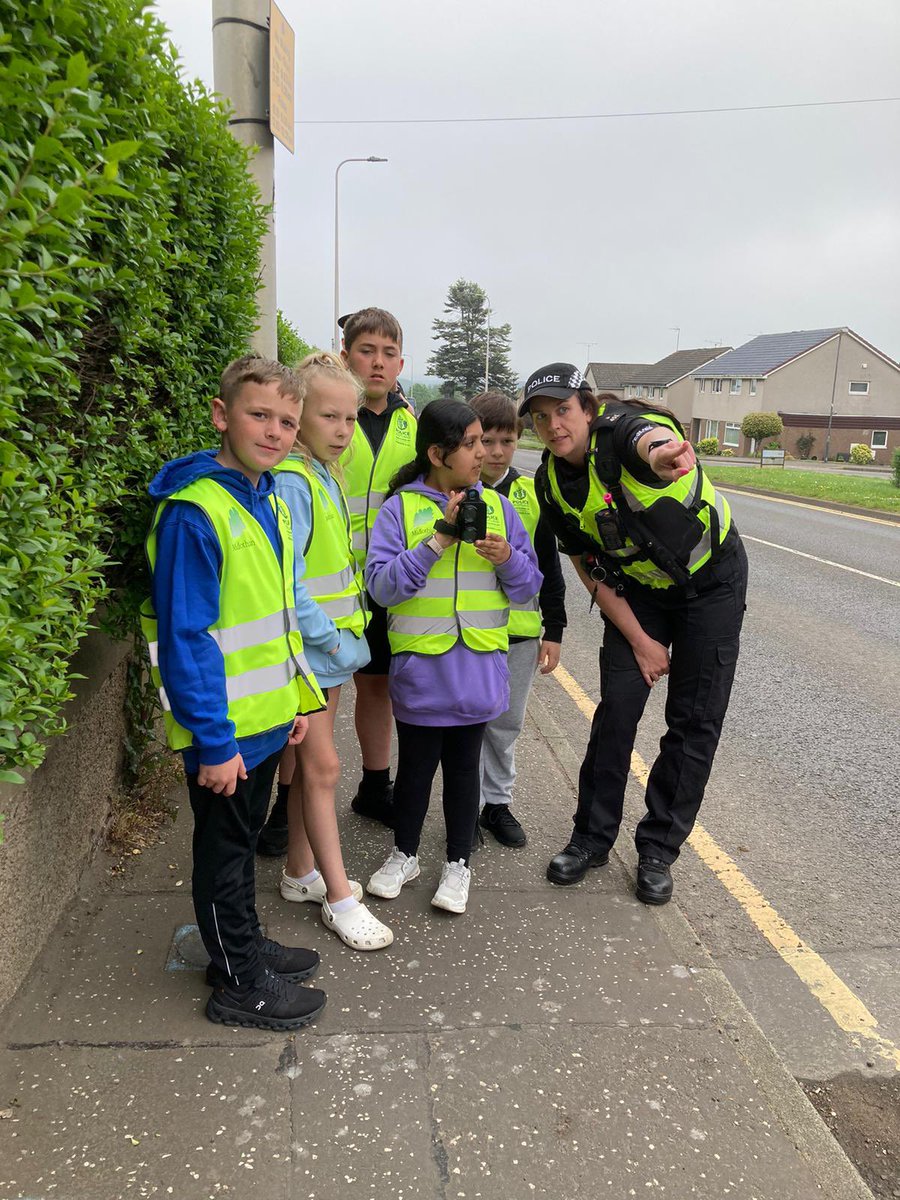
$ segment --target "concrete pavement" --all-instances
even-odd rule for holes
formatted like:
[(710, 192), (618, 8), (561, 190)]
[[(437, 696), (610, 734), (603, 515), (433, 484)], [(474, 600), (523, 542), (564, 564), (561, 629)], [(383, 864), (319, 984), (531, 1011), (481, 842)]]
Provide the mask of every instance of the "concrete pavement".
[[(370, 902), (396, 931), (392, 948), (369, 956), (352, 952), (322, 927), (314, 905), (287, 905), (274, 891), (280, 863), (259, 864), (260, 908), (270, 936), (319, 949), (329, 1005), (318, 1024), (293, 1036), (224, 1028), (204, 1020), (206, 989), (191, 927), (189, 810), (120, 877), (101, 862), (4, 1015), (0, 1045), (0, 1198), (112, 1200), (124, 1196), (315, 1198), (319, 1200), (480, 1197), (484, 1198), (609, 1196), (736, 1197), (740, 1200), (865, 1200), (869, 1193), (676, 907), (646, 909), (631, 895), (632, 846), (575, 888), (556, 889), (543, 878), (546, 862), (569, 836), (577, 764), (587, 730), (561, 731), (548, 714), (549, 680), (538, 680), (520, 747), (518, 809), (530, 839), (524, 851), (505, 850), (492, 841), (475, 857), (468, 914), (452, 918), (429, 906), (442, 858), (440, 804), (433, 802), (421, 853), (424, 874), (392, 903)], [(357, 768), (348, 689), (338, 731), (346, 769), (338, 798), (349, 873), (364, 881), (390, 845), (389, 833), (348, 813)]]

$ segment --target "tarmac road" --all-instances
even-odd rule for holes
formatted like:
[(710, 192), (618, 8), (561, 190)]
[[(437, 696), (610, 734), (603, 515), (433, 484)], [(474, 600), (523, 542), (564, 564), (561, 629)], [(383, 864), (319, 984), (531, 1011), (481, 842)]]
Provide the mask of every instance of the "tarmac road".
[[(880, 1037), (900, 1048), (900, 936), (900, 821), (900, 525), (730, 492), (729, 498), (750, 559), (751, 580), (741, 655), (731, 706), (699, 821), (813, 953), (813, 977), (828, 980), (830, 967), (875, 1019)], [(828, 1080), (846, 1069), (893, 1074), (900, 1066), (872, 1053), (871, 1044), (839, 1028), (840, 1003), (828, 1011), (755, 926), (747, 912), (696, 854), (686, 849), (676, 870), (676, 895), (681, 908), (797, 1078)], [(562, 664), (594, 700), (597, 695), (597, 648), (602, 630), (596, 610), (590, 617), (574, 572), (569, 568), (569, 622)], [(663, 727), (664, 690), (652, 695), (635, 749), (651, 765)], [(572, 732), (573, 743), (587, 735), (587, 721), (563, 692), (555, 713)], [(636, 782), (629, 788), (629, 832), (642, 809), (642, 794)], [(516, 461), (531, 471), (539, 456), (526, 451)], [(628, 835), (623, 833), (618, 848), (628, 850)]]

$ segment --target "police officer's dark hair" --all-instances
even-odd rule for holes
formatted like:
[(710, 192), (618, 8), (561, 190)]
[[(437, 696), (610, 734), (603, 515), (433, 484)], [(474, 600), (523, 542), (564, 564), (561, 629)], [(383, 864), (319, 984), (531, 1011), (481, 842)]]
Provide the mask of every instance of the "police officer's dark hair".
[(416, 438), (416, 457), (400, 468), (391, 481), (388, 496), (392, 495), (401, 488), (421, 475), (428, 475), (432, 465), (427, 453), (430, 447), (438, 446), (443, 463), (461, 445), (467, 429), (472, 423), (480, 420), (478, 413), (468, 404), (452, 399), (440, 399), (431, 402), (423, 409), (418, 419)]

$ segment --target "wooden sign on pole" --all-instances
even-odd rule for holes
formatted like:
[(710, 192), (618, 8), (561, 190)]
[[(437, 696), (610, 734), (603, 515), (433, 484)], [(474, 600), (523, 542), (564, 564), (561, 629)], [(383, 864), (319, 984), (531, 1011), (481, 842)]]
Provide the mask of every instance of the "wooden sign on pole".
[(294, 56), (295, 36), (293, 30), (274, 1), (270, 3), (269, 22), (269, 127), (272, 134), (289, 152), (294, 153)]

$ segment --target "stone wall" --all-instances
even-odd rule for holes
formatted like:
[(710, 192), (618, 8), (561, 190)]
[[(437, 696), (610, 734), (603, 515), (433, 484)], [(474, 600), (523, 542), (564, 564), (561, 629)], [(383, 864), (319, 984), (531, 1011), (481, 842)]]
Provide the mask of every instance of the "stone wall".
[(73, 669), (86, 677), (73, 685), (76, 695), (65, 709), (68, 733), (51, 741), (45, 762), (19, 786), (0, 785), (0, 810), (4, 815), (4, 843), (0, 848), (0, 929), (0, 1009), (20, 986), (64, 909), (72, 901), (83, 873), (101, 842), (113, 799), (120, 787), (124, 722), (123, 718), (128, 644), (113, 642), (98, 631), (87, 636), (73, 662)]

